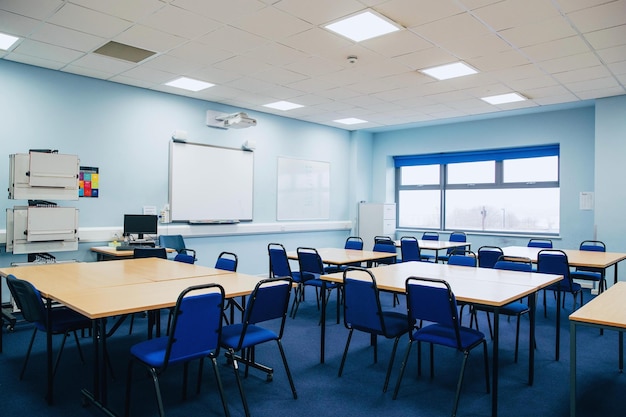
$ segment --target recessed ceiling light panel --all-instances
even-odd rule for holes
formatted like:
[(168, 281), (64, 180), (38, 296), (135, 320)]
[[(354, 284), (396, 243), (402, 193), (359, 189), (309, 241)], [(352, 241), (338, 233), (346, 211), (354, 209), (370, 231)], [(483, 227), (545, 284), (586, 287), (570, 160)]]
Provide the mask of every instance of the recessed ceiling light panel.
[(14, 36), (2, 33), (0, 33), (0, 50), (9, 50), (19, 39), (20, 38)]
[(461, 62), (454, 63), (418, 70), (421, 72), (438, 80), (443, 80), (469, 75), (476, 74), (478, 71), (466, 64)]
[(214, 86), (214, 84), (206, 82), (185, 77), (181, 77), (164, 84), (169, 86), (183, 89), (196, 92)]
[(515, 102), (524, 101), (528, 99), (518, 93), (508, 93), (504, 94), (491, 96), (480, 98), (484, 101), (490, 104), (495, 105), (510, 103)]
[(359, 42), (400, 30), (402, 27), (394, 22), (371, 10), (364, 11), (333, 23), (326, 25), (325, 28), (357, 42)]
[(364, 120), (356, 118), (343, 118), (345, 119), (340, 119), (334, 120), (334, 122), (347, 125), (351, 125), (365, 123), (369, 123), (365, 120)]
[(305, 107), (302, 105), (286, 101), (278, 101), (276, 102), (270, 103), (263, 105), (265, 107), (286, 111), (298, 108)]

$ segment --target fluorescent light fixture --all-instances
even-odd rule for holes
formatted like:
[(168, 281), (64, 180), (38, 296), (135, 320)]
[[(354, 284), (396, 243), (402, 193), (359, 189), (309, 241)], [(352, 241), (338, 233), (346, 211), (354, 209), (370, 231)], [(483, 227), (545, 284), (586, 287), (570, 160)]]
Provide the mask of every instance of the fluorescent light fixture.
[(365, 10), (365, 11), (327, 25), (326, 24), (325, 28), (357, 42), (369, 39), (400, 30), (401, 26), (390, 20), (371, 10)]
[(464, 63), (460, 62), (448, 64), (443, 65), (420, 70), (419, 71), (438, 80), (443, 80), (469, 75), (476, 74), (478, 71)]
[(178, 88), (184, 89), (195, 92), (214, 86), (213, 84), (206, 82), (185, 77), (181, 77), (164, 84), (165, 85)]
[(490, 104), (495, 105), (523, 101), (527, 100), (527, 98), (517, 93), (509, 93), (505, 94), (491, 96), (480, 98), (484, 101)]
[(276, 102), (275, 102), (263, 105), (265, 107), (286, 111), (298, 108), (305, 107), (302, 105), (286, 101), (278, 101)]
[(13, 44), (19, 40), (19, 38), (17, 37), (2, 33), (0, 33), (0, 49), (3, 50), (9, 50), (13, 45)]
[(333, 121), (335, 122), (347, 125), (351, 125), (363, 123), (368, 123), (368, 121), (356, 118), (346, 118), (342, 119), (338, 119)]

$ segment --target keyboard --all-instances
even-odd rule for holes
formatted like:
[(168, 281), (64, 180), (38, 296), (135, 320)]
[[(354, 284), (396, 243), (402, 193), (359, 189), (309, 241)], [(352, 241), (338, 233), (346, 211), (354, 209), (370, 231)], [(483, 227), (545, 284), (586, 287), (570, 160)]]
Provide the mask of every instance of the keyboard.
[(132, 251), (137, 248), (154, 248), (154, 246), (146, 245), (121, 245), (116, 247), (116, 251)]

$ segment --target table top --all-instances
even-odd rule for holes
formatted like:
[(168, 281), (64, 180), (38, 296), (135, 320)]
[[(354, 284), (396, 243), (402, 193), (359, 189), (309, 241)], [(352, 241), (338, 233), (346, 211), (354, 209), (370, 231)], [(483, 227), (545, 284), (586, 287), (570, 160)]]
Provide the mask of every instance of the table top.
[(626, 282), (618, 282), (578, 309), (569, 316), (569, 320), (571, 321), (622, 328), (626, 328), (626, 305), (623, 303), (626, 298)]
[[(452, 241), (432, 240), (424, 240), (418, 239), (418, 245), (420, 249), (431, 250), (441, 250), (455, 248), (470, 246), (472, 244), (469, 242), (456, 242)], [(396, 240), (395, 245), (399, 248), (401, 244), (401, 240)]]
[(12, 274), (33, 284), (42, 295), (62, 303), (92, 319), (174, 306), (179, 293), (189, 286), (207, 283), (218, 283), (224, 287), (226, 298), (249, 294), (254, 288), (260, 277), (156, 258), (145, 258), (86, 263), (47, 264), (17, 267), (0, 268), (0, 275), (5, 276)]
[[(357, 250), (338, 248), (318, 248), (316, 249), (325, 264), (342, 265), (353, 263), (372, 261), (396, 256), (396, 254), (392, 253), (373, 251)], [(298, 259), (297, 251), (291, 251), (287, 253), (288, 258), (294, 260)]]
[[(568, 262), (571, 266), (578, 267), (582, 266), (586, 267), (601, 268), (606, 268), (626, 259), (626, 253), (584, 251), (573, 249), (563, 249), (568, 258)], [(536, 262), (538, 252), (544, 248), (538, 248), (522, 246), (509, 246), (502, 248), (505, 255), (514, 256), (518, 256), (530, 258), (534, 262)]]
[[(450, 285), (457, 299), (461, 301), (491, 306), (502, 306), (533, 293), (562, 279), (561, 275), (555, 275), (503, 270), (498, 270), (490, 268), (476, 268), (426, 262), (404, 262), (369, 269), (374, 275), (379, 289), (396, 292), (405, 292), (405, 280), (411, 276), (440, 279), (447, 281)], [(335, 282), (341, 282), (343, 278), (342, 272), (323, 276), (322, 279)]]

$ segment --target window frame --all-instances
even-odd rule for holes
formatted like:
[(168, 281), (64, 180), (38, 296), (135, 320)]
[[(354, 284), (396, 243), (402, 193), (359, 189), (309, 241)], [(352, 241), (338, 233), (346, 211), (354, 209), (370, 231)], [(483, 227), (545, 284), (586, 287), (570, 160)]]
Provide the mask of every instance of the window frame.
[[(446, 230), (446, 190), (480, 190), (550, 188), (556, 188), (560, 190), (560, 151), (558, 143), (540, 146), (460, 152), (401, 156), (394, 157), (395, 171), (395, 195), (397, 203), (396, 209), (397, 228), (412, 230), (435, 230), (442, 231)], [(439, 190), (440, 196), (439, 228), (403, 226), (399, 224), (400, 220), (400, 191), (417, 191), (428, 190)], [(547, 156), (557, 156), (557, 181), (504, 182), (503, 160), (544, 157)], [(482, 183), (448, 184), (448, 165), (455, 163), (470, 162), (478, 162), (480, 161), (495, 161), (495, 177), (493, 183)], [(419, 184), (405, 185), (401, 184), (402, 174), (402, 168), (417, 165), (439, 165), (440, 173), (440, 184)], [(559, 230), (554, 233), (543, 233), (535, 231), (520, 232), (496, 229), (490, 229), (484, 230), (466, 229), (467, 232), (492, 233), (501, 233), (515, 235), (523, 235), (530, 234), (535, 235), (558, 236), (560, 232), (560, 221)]]

